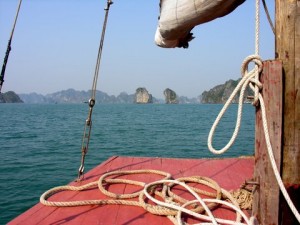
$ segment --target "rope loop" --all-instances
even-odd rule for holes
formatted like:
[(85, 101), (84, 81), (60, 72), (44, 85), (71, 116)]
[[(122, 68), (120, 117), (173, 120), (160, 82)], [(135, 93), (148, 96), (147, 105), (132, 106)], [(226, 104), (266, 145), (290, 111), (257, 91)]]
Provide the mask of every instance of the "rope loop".
[[(212, 153), (217, 154), (222, 154), (228, 150), (233, 144), (238, 134), (240, 127), (242, 117), (242, 113), (244, 97), (245, 92), (248, 85), (254, 93), (254, 99), (252, 104), (257, 107), (259, 103), (259, 93), (262, 89), (263, 85), (259, 80), (259, 74), (263, 68), (263, 64), (260, 56), (256, 55), (251, 55), (246, 57), (243, 62), (241, 68), (242, 78), (224, 105), (211, 128), (208, 138), (208, 148)], [(216, 128), (224, 114), (234, 98), (238, 93), (240, 93), (238, 105), (236, 124), (231, 138), (227, 144), (220, 150), (216, 150), (212, 145), (213, 136), (215, 132)], [(248, 72), (248, 67), (251, 62), (255, 63), (255, 68)]]
[[(170, 174), (162, 171), (154, 170), (131, 170), (127, 171), (115, 171), (107, 173), (101, 176), (99, 180), (98, 181), (98, 186), (99, 190), (107, 196), (117, 199), (126, 199), (131, 198), (138, 197), (146, 183), (137, 181), (126, 179), (115, 179), (117, 178), (111, 179), (105, 179), (108, 177), (114, 175), (120, 176), (124, 175), (139, 174), (155, 174), (160, 175), (165, 177), (162, 179), (168, 179), (172, 178)], [(117, 183), (121, 184), (121, 183), (125, 184), (129, 184), (139, 186), (143, 187), (141, 189), (141, 190), (130, 194), (119, 194), (110, 192), (104, 188), (104, 184), (117, 184)]]
[(258, 72), (260, 73), (262, 71), (263, 67), (263, 65), (261, 57), (258, 55), (250, 55), (246, 57), (242, 63), (241, 69), (241, 73), (243, 77), (244, 75), (248, 74), (248, 67), (251, 62), (254, 62), (257, 67), (258, 65)]

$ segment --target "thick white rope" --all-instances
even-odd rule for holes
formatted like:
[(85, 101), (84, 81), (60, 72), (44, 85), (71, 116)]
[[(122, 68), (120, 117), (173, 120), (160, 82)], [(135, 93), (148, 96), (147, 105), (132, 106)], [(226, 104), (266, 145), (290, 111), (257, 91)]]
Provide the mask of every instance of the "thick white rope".
[(292, 201), (284, 185), (277, 167), (276, 164), (275, 157), (274, 159), (273, 151), (270, 140), (269, 133), (267, 125), (267, 120), (266, 115), (264, 102), (262, 97), (259, 93), (259, 99), (261, 107), (262, 114), (263, 128), (264, 128), (265, 140), (267, 144), (268, 155), (269, 155), (270, 160), (277, 182), (284, 197), (291, 210), (300, 224), (300, 215)]
[[(239, 131), (242, 114), (243, 101), (244, 97), (244, 93), (250, 81), (256, 84), (255, 86), (249, 85), (254, 92), (254, 98), (253, 105), (258, 106), (258, 99), (259, 87), (261, 87), (259, 80), (259, 73), (262, 69), (262, 61), (259, 56), (259, 22), (260, 18), (259, 13), (260, 9), (259, 5), (260, 1), (256, 0), (255, 21), (255, 54), (250, 56), (245, 59), (242, 65), (242, 73), (243, 79), (239, 83), (230, 96), (223, 107), (216, 119), (209, 133), (208, 140), (208, 147), (211, 152), (215, 154), (222, 154), (228, 150), (233, 144), (237, 136)], [(239, 100), (237, 115), (237, 120), (235, 128), (231, 138), (227, 144), (223, 148), (219, 150), (214, 149), (212, 145), (213, 137), (216, 128), (222, 117), (231, 103), (233, 99), (236, 95), (241, 88)], [(249, 73), (247, 72), (249, 63), (253, 60), (255, 64), (255, 68), (251, 71)]]
[[(182, 225), (182, 221), (181, 216), (182, 212), (204, 221), (210, 221), (200, 224), (211, 224), (215, 225), (221, 224), (253, 225), (241, 209), (237, 201), (230, 192), (223, 189), (213, 180), (207, 177), (194, 176), (178, 178), (177, 180), (171, 180), (171, 174), (162, 171), (154, 170), (130, 170), (128, 171), (113, 171), (102, 175), (99, 180), (80, 186), (61, 186), (53, 188), (45, 192), (40, 198), (40, 202), (46, 206), (65, 207), (93, 205), (119, 205), (136, 206), (141, 207), (153, 214), (166, 216), (176, 225)], [(54, 201), (48, 199), (53, 195), (59, 192), (68, 191), (81, 191), (98, 187), (102, 193), (112, 199), (101, 199), (73, 201)], [(128, 194), (112, 193), (103, 187), (107, 184), (128, 184), (143, 187), (132, 193)], [(155, 174), (163, 176), (162, 180), (155, 181), (149, 184), (140, 181), (120, 178), (123, 175), (132, 175), (134, 174)], [(218, 218), (214, 218), (212, 211), (221, 205), (226, 206), (230, 212), (233, 210), (237, 213), (235, 221)], [(192, 195), (197, 199), (192, 201), (182, 198), (171, 191), (174, 185), (181, 185)], [(184, 182), (191, 182), (202, 185), (214, 189), (216, 193), (199, 189), (199, 188), (190, 186)], [(152, 197), (152, 194), (161, 198), (165, 202), (160, 202)], [(146, 202), (146, 197), (159, 205), (154, 205)], [(199, 195), (209, 197), (209, 199), (202, 199)], [(185, 207), (192, 205), (189, 209)], [(138, 197), (138, 201), (135, 201), (136, 197)], [(242, 224), (242, 219), (246, 222)], [(224, 202), (221, 198), (225, 199)], [(161, 189), (161, 184), (163, 185)]]
[[(224, 105), (212, 126), (208, 138), (208, 147), (211, 152), (215, 154), (222, 154), (230, 148), (234, 142), (238, 134), (240, 126), (242, 115), (243, 102), (245, 91), (248, 85), (255, 91), (256, 88), (260, 88), (262, 85), (256, 78), (257, 73), (262, 71), (262, 61), (258, 55), (249, 55), (244, 61), (242, 65), (242, 73), (243, 77), (234, 90)], [(234, 97), (238, 94), (239, 90), (241, 90), (240, 92), (236, 124), (234, 131), (230, 140), (222, 149), (216, 150), (212, 145), (213, 136), (216, 128), (227, 109), (230, 105)], [(247, 73), (248, 64), (253, 61), (256, 64), (258, 68)], [(251, 85), (252, 82), (256, 86)]]
[[(220, 112), (215, 121), (209, 133), (208, 140), (208, 147), (211, 152), (215, 154), (221, 154), (227, 151), (231, 147), (235, 140), (239, 131), (242, 113), (242, 109), (244, 93), (248, 83), (250, 87), (254, 92), (254, 98), (253, 105), (257, 106), (260, 104), (261, 109), (262, 113), (262, 119), (264, 131), (265, 139), (267, 146), (268, 153), (274, 174), (281, 191), (286, 201), (299, 223), (300, 223), (300, 215), (295, 206), (290, 198), (284, 185), (277, 167), (273, 153), (273, 150), (271, 144), (267, 125), (267, 121), (264, 102), (263, 98), (259, 91), (263, 87), (259, 81), (259, 74), (262, 69), (262, 62), (259, 56), (259, 0), (256, 0), (256, 13), (255, 18), (256, 22), (255, 35), (255, 55), (250, 56), (245, 59), (242, 65), (242, 69), (241, 69), (243, 78), (242, 79), (232, 93)], [(212, 145), (213, 136), (216, 128), (222, 117), (231, 103), (233, 98), (237, 93), (241, 89), (239, 100), (239, 103), (237, 115), (237, 120), (236, 124), (235, 129), (229, 142), (222, 149), (218, 150), (214, 149)], [(248, 65), (252, 60), (255, 64), (255, 68), (248, 73)]]
[[(211, 222), (209, 223), (200, 223), (203, 224), (210, 224), (217, 225), (220, 223), (224, 224), (241, 225), (251, 225), (250, 221), (244, 213), (239, 207), (237, 202), (231, 195), (230, 193), (223, 189), (221, 189), (223, 195), (227, 197), (232, 203), (225, 201), (217, 199), (204, 199), (199, 196), (193, 189), (183, 182), (176, 180), (162, 180), (156, 181), (145, 185), (144, 190), (144, 195), (159, 206), (169, 208), (177, 211), (177, 224), (182, 225), (181, 213), (183, 212), (194, 217), (203, 220)], [(181, 206), (167, 202), (161, 201), (151, 196), (148, 192), (153, 186), (155, 187), (159, 184), (167, 184), (165, 183), (172, 184), (176, 184), (182, 186), (196, 198), (196, 200), (190, 201), (186, 203)], [(214, 217), (211, 211), (207, 206), (205, 202), (212, 203), (216, 203), (228, 206), (237, 212), (237, 216), (236, 221), (228, 220)], [(186, 208), (185, 207), (192, 204), (199, 202), (204, 209), (207, 215), (197, 213), (193, 211)], [(242, 223), (240, 215), (244, 219), (246, 223)]]

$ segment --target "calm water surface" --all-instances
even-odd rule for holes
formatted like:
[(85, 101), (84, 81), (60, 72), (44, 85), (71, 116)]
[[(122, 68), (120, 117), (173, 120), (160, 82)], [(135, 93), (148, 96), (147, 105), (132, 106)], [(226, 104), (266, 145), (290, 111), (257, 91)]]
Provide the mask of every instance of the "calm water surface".
[[(84, 125), (89, 107), (85, 104), (0, 104), (0, 139), (1, 153), (0, 174), (0, 224), (4, 224), (28, 209), (39, 201), (39, 196), (45, 191), (55, 186), (66, 184), (76, 178), (81, 156), (81, 143)], [(99, 104), (94, 107), (92, 134), (89, 147), (89, 151), (86, 160), (85, 171), (87, 171), (113, 155), (132, 156), (191, 158), (216, 157), (207, 150), (207, 137), (210, 129), (222, 105), (208, 105), (204, 104), (192, 105), (181, 104), (177, 105), (151, 104), (147, 105), (125, 104)], [(242, 155), (254, 155), (254, 107), (250, 105), (244, 105), (243, 119), (239, 136), (230, 150), (221, 157), (232, 157)], [(229, 141), (235, 125), (237, 105), (231, 105), (217, 129), (213, 144), (215, 148), (222, 148)]]

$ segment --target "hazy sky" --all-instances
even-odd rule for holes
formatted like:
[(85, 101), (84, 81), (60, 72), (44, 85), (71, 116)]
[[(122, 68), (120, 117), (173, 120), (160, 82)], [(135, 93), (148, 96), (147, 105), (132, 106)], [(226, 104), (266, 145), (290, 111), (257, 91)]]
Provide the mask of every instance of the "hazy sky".
[[(111, 6), (104, 45), (97, 89), (117, 96), (122, 90), (132, 95), (138, 87), (145, 87), (155, 97), (162, 97), (165, 88), (172, 88), (179, 96), (195, 97), (207, 90), (230, 79), (236, 79), (240, 77), (240, 66), (245, 57), (254, 53), (254, 30), (255, 0), (248, 0), (231, 14), (194, 28), (193, 33), (196, 38), (190, 42), (190, 48), (163, 49), (155, 45), (154, 36), (158, 21), (159, 9), (159, 0), (114, 0), (114, 4)], [(102, 0), (23, 0), (13, 40), (2, 92), (13, 91), (20, 94), (33, 92), (46, 94), (70, 88), (78, 90), (87, 90), (91, 89), (100, 37), (103, 23), (106, 1)], [(0, 0), (0, 59), (2, 64), (16, 11), (19, 0)], [(261, 27), (260, 54), (264, 60), (274, 58), (274, 36), (268, 23), (261, 3)], [(273, 20), (274, 16), (274, 1), (266, 0)]]

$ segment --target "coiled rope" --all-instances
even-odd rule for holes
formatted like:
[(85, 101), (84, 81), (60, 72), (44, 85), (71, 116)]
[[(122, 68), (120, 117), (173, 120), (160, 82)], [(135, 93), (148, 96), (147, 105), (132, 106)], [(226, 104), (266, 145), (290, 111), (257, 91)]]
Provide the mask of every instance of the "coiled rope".
[[(273, 152), (268, 129), (267, 124), (267, 119), (265, 107), (264, 100), (262, 96), (259, 91), (262, 89), (262, 85), (259, 81), (259, 74), (262, 70), (262, 61), (259, 56), (259, 0), (256, 0), (255, 37), (255, 54), (247, 57), (242, 64), (241, 70), (242, 76), (241, 80), (230, 96), (227, 101), (224, 105), (212, 126), (208, 138), (208, 147), (211, 152), (215, 154), (221, 154), (227, 151), (231, 147), (235, 140), (237, 136), (240, 126), (242, 115), (243, 99), (246, 88), (249, 85), (254, 92), (254, 98), (253, 105), (257, 107), (260, 106), (261, 108), (264, 133), (268, 153), (272, 168), (278, 184), (281, 191), (286, 201), (299, 223), (300, 223), (300, 215), (292, 201), (284, 185), (277, 167)], [(240, 94), (237, 115), (237, 119), (234, 131), (231, 138), (227, 144), (223, 148), (219, 150), (214, 149), (212, 145), (213, 137), (216, 128), (222, 117), (231, 103), (233, 98), (237, 94), (240, 89)], [(248, 66), (250, 62), (256, 63), (254, 69), (248, 72)]]
[[(127, 171), (117, 171), (109, 172), (101, 176), (98, 181), (93, 182), (80, 186), (61, 186), (53, 188), (45, 192), (40, 198), (40, 202), (46, 206), (65, 207), (93, 205), (117, 205), (138, 206), (155, 215), (167, 216), (175, 225), (179, 225), (183, 224), (182, 213), (184, 213), (200, 220), (209, 222), (215, 225), (219, 223), (228, 224), (251, 225), (250, 221), (241, 209), (238, 203), (231, 193), (223, 189), (212, 179), (205, 177), (198, 176), (184, 177), (173, 180), (170, 173), (157, 170), (131, 170)], [(85, 200), (81, 201), (54, 201), (48, 200), (51, 196), (59, 192), (68, 191), (81, 191), (98, 187), (104, 195), (112, 199)], [(109, 192), (104, 186), (112, 184), (127, 184), (141, 186), (141, 190), (128, 194), (121, 194)], [(126, 179), (121, 179), (120, 176), (134, 174), (156, 174), (164, 177), (160, 180), (147, 184), (143, 182)], [(234, 221), (214, 217), (212, 211), (218, 208), (221, 205), (229, 207), (229, 210), (236, 210), (236, 220)], [(197, 199), (191, 201), (183, 198), (175, 194), (172, 190), (176, 184), (183, 187), (188, 192)], [(187, 183), (194, 183), (215, 191), (206, 191), (196, 187), (189, 186)], [(150, 200), (158, 205), (146, 203)], [(139, 200), (129, 200), (137, 197)], [(207, 196), (207, 198), (201, 198), (200, 196)], [(156, 199), (155, 196), (156, 196), (163, 200)], [(245, 223), (242, 222), (244, 219)]]
[[(162, 181), (157, 181), (149, 184), (145, 186), (144, 190), (144, 194), (152, 201), (161, 206), (177, 210), (177, 223), (174, 224), (182, 225), (182, 219), (181, 215), (183, 211), (186, 214), (202, 220), (210, 222), (215, 225), (219, 223), (228, 224), (245, 224), (241, 222), (242, 217), (247, 224), (250, 224), (250, 222), (245, 214), (243, 213), (235, 199), (234, 199), (230, 193), (223, 189), (221, 189), (222, 195), (226, 197), (227, 200), (232, 201), (230, 202), (218, 199), (204, 199), (199, 196), (192, 188), (185, 183), (178, 180), (160, 180)], [(148, 190), (160, 184), (164, 184), (166, 183), (175, 184), (179, 185), (183, 187), (197, 199), (195, 200), (189, 201), (180, 206), (179, 205), (166, 202), (156, 199), (149, 194)], [(211, 210), (206, 203), (216, 203), (221, 205), (225, 205), (231, 208), (237, 212), (236, 221), (227, 220), (219, 218), (215, 218)], [(186, 206), (196, 203), (200, 203), (204, 210), (207, 215), (198, 213), (186, 208)]]

